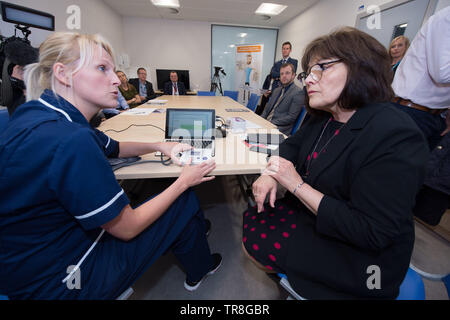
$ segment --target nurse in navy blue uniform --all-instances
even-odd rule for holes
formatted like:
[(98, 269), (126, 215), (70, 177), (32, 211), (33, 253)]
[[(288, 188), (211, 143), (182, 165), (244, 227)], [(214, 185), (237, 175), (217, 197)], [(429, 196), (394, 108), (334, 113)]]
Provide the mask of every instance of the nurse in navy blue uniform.
[(206, 238), (204, 217), (198, 201), (191, 187), (214, 178), (206, 177), (215, 167), (215, 162), (207, 162), (197, 166), (186, 165), (177, 180), (163, 192), (136, 208), (132, 208), (126, 195), (116, 180), (106, 157), (128, 157), (159, 151), (169, 155), (187, 147), (179, 144), (118, 142), (89, 126), (89, 121), (100, 109), (116, 107), (119, 81), (114, 71), (115, 66), (111, 47), (101, 36), (83, 35), (72, 33), (54, 33), (40, 46), (40, 61), (26, 68), (27, 103), (19, 107), (0, 136), (0, 278), (0, 293), (8, 295), (10, 299), (115, 299), (135, 281), (156, 259), (170, 249), (176, 256), (187, 275), (184, 285), (187, 290), (195, 290), (206, 276), (215, 272), (221, 264), (221, 254), (211, 254)]

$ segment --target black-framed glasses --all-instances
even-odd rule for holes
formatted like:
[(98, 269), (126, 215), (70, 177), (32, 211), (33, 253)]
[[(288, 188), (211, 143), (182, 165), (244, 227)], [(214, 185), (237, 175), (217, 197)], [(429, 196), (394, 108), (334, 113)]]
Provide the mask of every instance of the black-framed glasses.
[(326, 66), (342, 61), (342, 59), (337, 59), (339, 60), (335, 60), (327, 62), (322, 63), (318, 63), (310, 67), (308, 71), (300, 73), (300, 75), (301, 79), (306, 80), (311, 74), (312, 79), (317, 82), (321, 80), (323, 72), (327, 69)]

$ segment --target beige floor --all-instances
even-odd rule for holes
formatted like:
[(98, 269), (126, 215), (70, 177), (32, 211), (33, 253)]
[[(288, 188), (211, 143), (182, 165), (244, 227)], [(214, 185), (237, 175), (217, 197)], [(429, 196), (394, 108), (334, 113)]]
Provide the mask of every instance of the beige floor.
[[(441, 220), (441, 222), (436, 231), (431, 230), (423, 225), (423, 224), (416, 221), (416, 239), (411, 263), (425, 272), (436, 274), (446, 274), (450, 273), (450, 243), (448, 239), (448, 235), (450, 232), (450, 211), (449, 209)], [(427, 300), (448, 300), (448, 296), (445, 287), (442, 282), (436, 282), (424, 279), (424, 282)]]
[[(242, 213), (247, 205), (240, 192), (237, 181), (234, 177), (219, 177), (214, 181), (201, 185), (196, 190), (206, 217), (212, 221), (212, 232), (208, 239), (212, 252), (220, 252), (223, 257), (223, 264), (218, 273), (205, 280), (201, 287), (193, 293), (187, 292), (183, 287), (185, 276), (172, 254), (161, 257), (133, 286), (135, 292), (130, 299), (145, 299), (200, 300), (204, 299), (263, 300), (286, 299), (286, 292), (280, 286), (252, 264), (242, 253), (241, 244)], [(416, 240), (411, 263), (430, 273), (450, 273), (450, 242), (416, 222)], [(448, 299), (444, 284), (425, 280), (426, 299), (434, 300), (439, 299)], [(154, 186), (159, 183), (155, 180)]]

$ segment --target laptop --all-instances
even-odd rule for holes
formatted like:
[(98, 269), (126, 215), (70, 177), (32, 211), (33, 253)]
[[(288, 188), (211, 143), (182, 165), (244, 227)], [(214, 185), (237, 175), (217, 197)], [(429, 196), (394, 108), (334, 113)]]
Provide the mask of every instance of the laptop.
[(192, 163), (198, 163), (214, 157), (215, 153), (215, 109), (182, 109), (166, 108), (165, 142), (176, 142), (188, 144), (194, 148), (191, 151)]

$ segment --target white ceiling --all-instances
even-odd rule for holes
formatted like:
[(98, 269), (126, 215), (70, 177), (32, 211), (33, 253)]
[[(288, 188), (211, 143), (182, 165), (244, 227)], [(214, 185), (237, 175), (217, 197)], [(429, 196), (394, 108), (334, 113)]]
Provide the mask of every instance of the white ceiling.
[[(170, 10), (166, 8), (158, 8), (153, 5), (150, 0), (102, 0), (120, 15), (125, 16), (145, 17), (149, 18), (204, 21), (219, 23), (269, 27), (279, 27), (304, 11), (320, 0), (179, 0), (180, 4), (179, 13), (177, 14), (170, 13)], [(286, 5), (288, 6), (280, 15), (272, 17), (270, 20), (264, 21), (259, 15), (255, 15), (254, 12), (262, 2), (268, 2)]]

